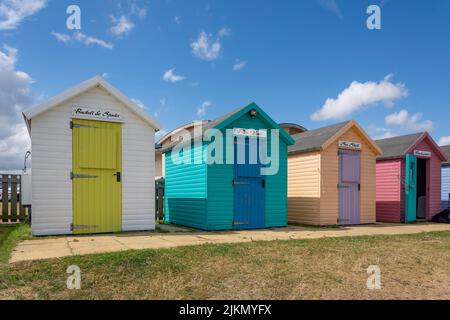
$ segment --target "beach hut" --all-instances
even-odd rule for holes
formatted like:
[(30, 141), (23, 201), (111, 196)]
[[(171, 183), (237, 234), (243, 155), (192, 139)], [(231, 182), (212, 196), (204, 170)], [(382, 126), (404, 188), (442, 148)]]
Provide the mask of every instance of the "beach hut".
[(381, 150), (365, 132), (355, 120), (304, 132), (293, 136), (295, 144), (289, 147), (288, 166), (288, 220), (293, 223), (317, 225), (347, 225), (376, 223), (375, 182), (375, 173), (376, 157), (381, 154)]
[(178, 132), (178, 139), (169, 144), (163, 151), (165, 155), (165, 182), (166, 220), (172, 223), (206, 230), (251, 229), (274, 227), (282, 227), (287, 225), (287, 148), (294, 140), (283, 130), (256, 104), (252, 103), (207, 123), (201, 121), (192, 131)]
[(377, 221), (390, 222), (413, 222), (417, 220), (430, 220), (433, 216), (441, 211), (441, 164), (448, 160), (442, 150), (428, 133), (424, 132), (375, 141), (383, 150), (383, 155), (377, 158)]
[(446, 209), (450, 208), (450, 154), (450, 147), (449, 145), (447, 146), (442, 146), (441, 148), (446, 155), (448, 160), (442, 164), (442, 171), (441, 176), (442, 188), (441, 195), (442, 193), (441, 199), (442, 209)]
[[(165, 174), (165, 170), (164, 166), (165, 162), (164, 154), (163, 150), (170, 144), (178, 140), (183, 133), (188, 132), (192, 133), (195, 127), (199, 125), (199, 121), (194, 121), (183, 125), (177, 128), (166, 134), (160, 139), (156, 145), (155, 154), (155, 172), (156, 178), (164, 178)], [(207, 124), (211, 120), (201, 120), (203, 125)]]
[(292, 123), (281, 123), (278, 125), (290, 135), (293, 136), (293, 135), (301, 133), (306, 131), (308, 130), (304, 127), (298, 124)]
[(154, 171), (154, 135), (160, 126), (156, 120), (101, 77), (97, 76), (78, 85), (42, 104), (23, 113), (31, 139), (32, 157), (32, 218), (31, 225), (33, 235), (45, 235), (99, 233), (123, 231), (150, 230), (155, 228)]

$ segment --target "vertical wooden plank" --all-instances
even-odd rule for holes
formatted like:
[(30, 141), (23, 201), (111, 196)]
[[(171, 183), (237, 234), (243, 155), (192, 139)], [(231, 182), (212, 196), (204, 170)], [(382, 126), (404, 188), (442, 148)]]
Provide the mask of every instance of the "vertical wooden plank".
[(155, 215), (157, 219), (159, 218), (158, 209), (158, 183), (156, 179), (155, 182)]
[(165, 216), (165, 180), (162, 180), (161, 187), (161, 201), (160, 199), (161, 205), (161, 216), (164, 220)]
[(17, 222), (18, 216), (17, 212), (18, 198), (17, 188), (18, 184), (17, 177), (16, 175), (12, 175), (11, 178), (11, 206), (10, 215), (11, 222)]
[(22, 203), (22, 190), (23, 192), (22, 180), (21, 176), (18, 176), (19, 190), (19, 220), (23, 222), (24, 221), (26, 220), (26, 214), (25, 209)]
[(8, 204), (9, 204), (8, 190), (9, 180), (9, 176), (7, 175), (2, 175), (2, 221), (4, 222), (8, 222), (9, 217), (9, 208)]

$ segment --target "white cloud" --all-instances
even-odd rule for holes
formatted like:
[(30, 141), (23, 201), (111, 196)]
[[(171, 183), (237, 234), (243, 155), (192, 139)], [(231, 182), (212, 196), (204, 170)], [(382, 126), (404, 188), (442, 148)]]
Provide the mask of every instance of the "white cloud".
[(36, 13), (42, 9), (47, 5), (47, 0), (2, 0), (0, 4), (0, 30), (9, 30), (16, 29), (24, 19)]
[(10, 46), (4, 45), (3, 50), (0, 50), (0, 104), (1, 108), (0, 119), (0, 169), (20, 169), (22, 166), (23, 157), (26, 151), (29, 150), (29, 140), (25, 125), (21, 116), (21, 112), (32, 104), (34, 99), (31, 93), (31, 85), (33, 82), (32, 78), (24, 71), (15, 70), (18, 59), (18, 50)]
[(111, 20), (113, 24), (113, 25), (110, 29), (111, 33), (116, 36), (120, 37), (121, 36), (127, 35), (134, 27), (134, 23), (128, 18), (123, 15), (118, 18), (111, 16)]
[(131, 101), (135, 103), (136, 105), (142, 109), (146, 109), (146, 107), (140, 100), (135, 98), (131, 98)]
[(176, 75), (174, 72), (175, 71), (175, 67), (164, 72), (163, 76), (163, 80), (167, 82), (174, 83), (181, 81), (185, 79), (185, 77), (180, 75)]
[(110, 50), (113, 49), (114, 45), (101, 39), (86, 35), (78, 31), (72, 35), (61, 33), (55, 32), (51, 32), (51, 36), (52, 35), (59, 41), (64, 43), (68, 43), (72, 41), (77, 41), (86, 45), (90, 45), (93, 44)]
[(22, 168), (25, 154), (31, 148), (31, 144), (26, 126), (24, 123), (14, 125), (10, 125), (12, 133), (8, 136), (0, 140), (0, 168), (3, 172), (3, 170), (17, 170)]
[(135, 22), (136, 18), (143, 20), (147, 16), (148, 10), (147, 5), (141, 5), (142, 1), (134, 0), (128, 0), (125, 2), (119, 2), (118, 6), (119, 10), (116, 14), (111, 14), (110, 17), (112, 25), (109, 30), (113, 35), (120, 38), (125, 36), (129, 34), (135, 27)]
[(379, 135), (376, 135), (372, 137), (375, 140), (391, 138), (399, 136), (400, 134), (394, 131), (389, 130)]
[(336, 99), (328, 98), (319, 110), (312, 114), (311, 119), (315, 121), (334, 120), (341, 120), (360, 110), (368, 107), (374, 104), (382, 102), (390, 106), (392, 105), (394, 100), (404, 98), (408, 95), (408, 91), (402, 83), (395, 84), (391, 82), (391, 75), (387, 75), (382, 81), (378, 82), (369, 81), (364, 83), (361, 83), (356, 81), (352, 82), (350, 86), (341, 92)]
[(218, 33), (219, 37), (223, 37), (230, 36), (232, 32), (230, 28), (226, 27), (222, 27), (219, 31)]
[(204, 101), (201, 106), (197, 108), (197, 116), (202, 117), (206, 115), (206, 109), (210, 107), (213, 104), (209, 101)]
[(246, 67), (247, 61), (237, 61), (233, 66), (233, 70), (236, 71), (240, 70)]
[(318, 0), (319, 3), (322, 7), (338, 16), (338, 17), (342, 19), (343, 17), (343, 16), (337, 3), (336, 0)]
[(51, 36), (52, 35), (59, 41), (65, 43), (67, 43), (71, 41), (71, 37), (70, 35), (56, 32), (51, 32)]
[(191, 44), (192, 51), (195, 56), (203, 60), (210, 61), (217, 59), (220, 55), (221, 50), (222, 46), (219, 39), (213, 39), (212, 35), (202, 31), (198, 36), (197, 40), (193, 41)]
[(132, 15), (136, 16), (140, 19), (142, 20), (143, 19), (147, 16), (148, 10), (149, 9), (145, 6), (140, 6), (136, 3), (138, 2), (133, 2), (130, 7), (130, 15)]
[(181, 17), (179, 16), (175, 16), (173, 20), (176, 24), (180, 25), (181, 23)]
[(165, 106), (167, 102), (167, 99), (164, 97), (159, 100), (159, 101), (161, 105), (161, 106)]
[(86, 45), (90, 45), (93, 44), (110, 50), (113, 49), (114, 45), (101, 39), (90, 36), (88, 36), (80, 32), (76, 32), (74, 35), (74, 39)]
[(450, 145), (450, 136), (444, 136), (442, 137), (438, 140), (438, 144), (441, 146), (445, 146)]
[(108, 78), (109, 77), (109, 73), (105, 72), (104, 73), (103, 72), (101, 76), (104, 78)]
[(403, 109), (396, 113), (393, 113), (385, 117), (385, 121), (386, 125), (393, 126), (397, 126), (401, 128), (405, 132), (409, 132), (428, 131), (432, 130), (434, 126), (433, 122), (429, 120), (422, 121), (423, 115), (422, 113), (417, 113), (410, 115), (408, 111)]

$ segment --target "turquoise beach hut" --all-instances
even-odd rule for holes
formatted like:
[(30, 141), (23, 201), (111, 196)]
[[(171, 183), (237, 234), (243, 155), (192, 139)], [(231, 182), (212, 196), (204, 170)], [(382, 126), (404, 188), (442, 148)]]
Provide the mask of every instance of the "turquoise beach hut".
[(204, 230), (255, 229), (287, 226), (287, 147), (295, 141), (256, 104), (252, 103), (216, 119), (203, 124), (201, 128), (188, 133), (183, 138), (167, 146), (163, 151), (165, 155), (165, 165), (166, 189), (165, 194), (166, 220), (171, 223), (187, 226)]

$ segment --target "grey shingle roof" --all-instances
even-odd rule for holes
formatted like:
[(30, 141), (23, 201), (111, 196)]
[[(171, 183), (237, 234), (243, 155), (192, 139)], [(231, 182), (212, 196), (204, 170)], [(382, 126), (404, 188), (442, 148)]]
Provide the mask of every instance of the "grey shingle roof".
[(305, 153), (307, 152), (318, 151), (322, 148), (320, 147), (331, 138), (351, 121), (348, 121), (340, 123), (300, 133), (292, 136), (292, 138), (296, 141), (294, 145), (289, 146), (288, 150), (289, 154)]
[[(247, 104), (246, 106), (240, 107), (232, 111), (213, 120), (209, 121), (203, 121), (202, 126), (202, 135), (198, 135), (191, 137), (193, 139), (190, 139), (195, 141), (202, 138), (203, 134), (206, 130), (211, 129), (215, 127), (223, 121), (239, 112), (240, 111), (248, 106)], [(172, 148), (177, 144), (180, 142), (178, 141), (174, 141), (169, 144), (163, 149), (163, 152)]]
[(376, 159), (381, 160), (399, 158), (425, 133), (422, 132), (418, 133), (402, 136), (390, 138), (378, 140), (375, 141), (382, 150), (383, 154)]
[(446, 165), (450, 165), (450, 145), (446, 145), (448, 146), (441, 146), (442, 151), (447, 155), (448, 159), (448, 161), (442, 164)]

